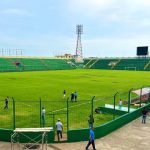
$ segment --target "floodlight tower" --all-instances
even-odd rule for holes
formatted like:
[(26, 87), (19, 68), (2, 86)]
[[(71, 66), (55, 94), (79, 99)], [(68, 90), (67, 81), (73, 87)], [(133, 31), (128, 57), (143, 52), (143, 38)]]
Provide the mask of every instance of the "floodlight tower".
[(83, 34), (83, 25), (77, 25), (76, 28), (77, 39), (76, 50), (76, 61), (83, 61), (83, 57), (82, 48), (81, 38), (81, 34)]

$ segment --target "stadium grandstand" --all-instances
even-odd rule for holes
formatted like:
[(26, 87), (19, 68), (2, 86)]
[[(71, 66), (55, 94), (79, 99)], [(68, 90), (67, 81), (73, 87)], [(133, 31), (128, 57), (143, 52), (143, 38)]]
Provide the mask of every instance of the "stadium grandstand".
[(31, 71), (54, 70), (63, 70), (79, 68), (84, 69), (98, 69), (117, 70), (130, 70), (145, 71), (149, 71), (150, 69), (150, 58), (88, 58), (84, 59), (84, 62), (79, 62), (81, 63), (76, 62), (75, 59), (71, 59), (51, 58), (43, 58), (33, 57), (28, 58), (22, 57), (1, 57), (0, 60), (0, 71), (3, 72), (22, 71)]

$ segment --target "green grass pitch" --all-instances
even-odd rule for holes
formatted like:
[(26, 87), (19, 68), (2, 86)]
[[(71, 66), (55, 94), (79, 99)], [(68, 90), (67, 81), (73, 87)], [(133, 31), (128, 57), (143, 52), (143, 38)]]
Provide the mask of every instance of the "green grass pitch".
[[(67, 92), (67, 97), (71, 98), (70, 97), (71, 92), (78, 91), (78, 103), (73, 103), (69, 102), (69, 124), (70, 128), (74, 128), (87, 127), (87, 120), (91, 110), (91, 100), (94, 95), (95, 99), (99, 99), (107, 97), (111, 97), (104, 100), (100, 101), (94, 103), (94, 107), (108, 103), (112, 103), (113, 99), (113, 95), (117, 92), (121, 93), (126, 91), (126, 94), (118, 95), (118, 99), (123, 97), (125, 99), (127, 96), (127, 91), (131, 88), (139, 88), (143, 86), (150, 86), (150, 72), (134, 71), (123, 71), (101, 70), (83, 70), (64, 70), (54, 71), (24, 72), (20, 72), (0, 73), (0, 121), (1, 119), (0, 126), (2, 128), (12, 128), (13, 119), (12, 102), (10, 101), (8, 110), (4, 110), (5, 96), (14, 97), (15, 101), (16, 117), (16, 127), (35, 127), (39, 126), (40, 110), (39, 99), (42, 98), (42, 104), (46, 109), (47, 114), (46, 117), (46, 126), (50, 126), (54, 122), (56, 121), (58, 117), (61, 118), (64, 123), (64, 126), (66, 126), (66, 99), (67, 98), (63, 99), (63, 90), (65, 89)], [(106, 114), (105, 117), (98, 115), (100, 116), (95, 116), (97, 125), (105, 122), (112, 119), (112, 116)]]

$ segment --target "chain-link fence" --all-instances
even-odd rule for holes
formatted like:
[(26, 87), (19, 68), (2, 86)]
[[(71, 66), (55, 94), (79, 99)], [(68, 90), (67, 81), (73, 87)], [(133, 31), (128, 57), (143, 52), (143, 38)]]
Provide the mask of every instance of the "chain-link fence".
[[(93, 114), (94, 122), (94, 126), (99, 126), (109, 121), (113, 120), (113, 113), (103, 109), (104, 108), (110, 109), (111, 108), (112, 110), (113, 106), (113, 97), (106, 97), (108, 98), (104, 98), (94, 99), (93, 102)], [(89, 119), (90, 121), (90, 116)]]
[(14, 127), (13, 120), (13, 100), (12, 99), (8, 100), (8, 102), (6, 102), (7, 100), (6, 99), (2, 100), (1, 98), (0, 103), (0, 128), (13, 128)]
[[(143, 102), (149, 102), (149, 93), (147, 94), (142, 93), (142, 95), (137, 96), (137, 94), (133, 93), (133, 88), (127, 92), (122, 93), (118, 93), (118, 92), (111, 96), (106, 98), (94, 97), (88, 100), (78, 100), (77, 102), (64, 99), (60, 101), (52, 101), (48, 100), (40, 99), (36, 101), (28, 100), (16, 100), (10, 97), (7, 102), (6, 98), (0, 100), (0, 128), (23, 128), (27, 127), (31, 128), (42, 127), (54, 127), (59, 118), (63, 124), (64, 132), (67, 132), (68, 130), (75, 129), (88, 128), (92, 121), (92, 125), (99, 126), (118, 117), (123, 114), (134, 111), (137, 108), (142, 106)], [(45, 109), (44, 119), (42, 116), (42, 110)], [(92, 116), (92, 120), (91, 119)]]
[(28, 100), (24, 101), (18, 100), (20, 101), (15, 101), (15, 126), (16, 128), (25, 127), (27, 128), (32, 127), (39, 127), (40, 125), (40, 103), (37, 101), (30, 101)]
[(73, 129), (86, 128), (88, 127), (88, 117), (91, 113), (92, 106), (91, 104), (91, 100), (80, 100), (77, 102), (69, 102), (69, 114), (68, 112), (69, 118), (69, 129)]

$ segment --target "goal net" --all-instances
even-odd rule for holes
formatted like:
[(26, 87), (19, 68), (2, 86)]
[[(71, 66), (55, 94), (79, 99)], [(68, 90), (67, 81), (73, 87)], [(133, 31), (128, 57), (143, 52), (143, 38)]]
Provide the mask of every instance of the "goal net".
[(125, 70), (135, 70), (136, 71), (137, 70), (136, 67), (125, 67)]

